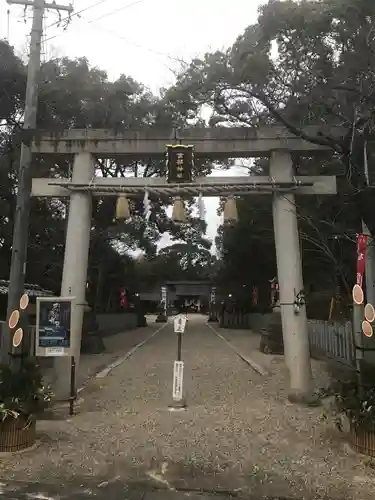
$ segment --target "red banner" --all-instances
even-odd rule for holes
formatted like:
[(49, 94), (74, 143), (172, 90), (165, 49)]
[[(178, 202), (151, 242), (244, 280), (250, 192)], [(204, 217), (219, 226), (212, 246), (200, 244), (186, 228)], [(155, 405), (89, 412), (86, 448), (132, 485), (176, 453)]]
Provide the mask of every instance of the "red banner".
[(120, 305), (122, 308), (126, 308), (127, 307), (127, 303), (126, 290), (124, 289), (123, 288), (120, 292), (121, 299), (120, 301)]
[(367, 235), (357, 234), (357, 277), (356, 282), (359, 286), (363, 287), (363, 279), (365, 271), (366, 257), (366, 249), (368, 237)]

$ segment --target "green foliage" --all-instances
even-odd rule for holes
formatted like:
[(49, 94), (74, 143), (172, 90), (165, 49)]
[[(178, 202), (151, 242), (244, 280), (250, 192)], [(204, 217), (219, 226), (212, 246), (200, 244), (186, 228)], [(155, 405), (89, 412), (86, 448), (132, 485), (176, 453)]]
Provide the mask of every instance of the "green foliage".
[(273, 235), (271, 199), (267, 196), (253, 196), (236, 201), (239, 215), (239, 221), (232, 226), (224, 226), (220, 228), (216, 244), (221, 255), (222, 262), (218, 271), (217, 279), (220, 284), (234, 290), (250, 284), (257, 285), (275, 276), (276, 272), (275, 251)]
[[(306, 197), (297, 200), (300, 226), (305, 278), (308, 283), (320, 282), (323, 287), (340, 285), (344, 289), (349, 289), (354, 275), (355, 255), (355, 233), (361, 231), (361, 218), (375, 235), (375, 200), (372, 189), (366, 185), (365, 167), (368, 167), (370, 185), (374, 180), (375, 109), (374, 88), (375, 48), (375, 4), (370, 0), (320, 0), (312, 1), (272, 0), (260, 8), (257, 22), (247, 28), (227, 50), (206, 54), (201, 58), (194, 59), (166, 95), (184, 113), (196, 114), (204, 105), (212, 108), (211, 125), (232, 125), (257, 127), (270, 124), (284, 125), (290, 132), (315, 144), (329, 146), (333, 153), (312, 158), (294, 158), (300, 175), (338, 175), (339, 194), (335, 197)], [(246, 266), (250, 268), (249, 276), (258, 272), (256, 262), (264, 262), (250, 252), (241, 254), (239, 246), (250, 248), (261, 237), (265, 254), (274, 253), (270, 220), (270, 206), (267, 213), (259, 211), (259, 202), (250, 197), (240, 203), (254, 214), (249, 218), (243, 214), (245, 224), (224, 237), (222, 230), (219, 234), (218, 245), (227, 255), (223, 255), (222, 276), (239, 276)], [(332, 126), (339, 126), (343, 132), (341, 138), (332, 134)], [(262, 164), (263, 176), (268, 174), (267, 161), (262, 159)], [(258, 234), (267, 226), (269, 240)], [(306, 126), (315, 125), (317, 132), (306, 132)], [(265, 269), (263, 280), (267, 278), (272, 265)], [(367, 153), (367, 166), (364, 160)]]
[[(370, 178), (373, 174), (374, 102), (375, 34), (374, 26), (375, 4), (369, 0), (328, 0), (303, 2), (274, 0), (261, 7), (257, 23), (248, 27), (245, 31), (227, 51), (207, 54), (201, 59), (194, 59), (188, 69), (178, 78), (175, 88), (170, 89), (169, 95), (184, 111), (195, 112), (204, 104), (210, 104), (213, 110), (212, 123), (232, 124), (254, 126), (270, 123), (282, 124), (292, 132), (314, 143), (332, 147), (336, 161), (341, 162), (349, 186), (356, 201), (356, 210), (366, 222), (370, 230), (375, 229), (374, 202), (369, 190), (365, 189), (364, 176), (363, 150), (366, 141), (369, 158)], [(342, 138), (333, 137), (329, 128), (335, 125), (342, 127), (345, 133)], [(319, 133), (309, 135), (304, 129), (308, 125), (319, 126)]]
[(4, 119), (8, 124), (13, 124), (17, 122), (17, 116), (19, 108), (23, 106), (24, 93), (24, 89), (26, 82), (26, 75), (22, 61), (14, 55), (12, 48), (8, 44), (3, 42), (0, 39), (0, 69), (1, 81), (0, 104), (0, 125), (3, 125)]
[[(85, 57), (74, 60), (65, 57), (47, 61), (41, 67), (37, 124), (38, 128), (56, 131), (69, 128), (106, 128), (117, 130), (156, 127), (169, 128), (186, 123), (186, 118), (172, 105), (168, 105), (163, 98), (156, 97), (145, 87), (130, 77), (123, 75), (113, 82), (108, 79), (106, 72), (91, 66)], [(114, 221), (115, 198), (106, 197), (94, 200), (88, 279), (92, 301), (106, 301), (107, 294), (125, 284), (131, 288), (136, 286), (136, 279), (128, 252), (140, 248), (150, 257), (155, 256), (158, 242), (164, 232), (169, 231), (173, 238), (185, 241), (201, 242), (206, 228), (190, 214), (189, 223), (183, 232), (166, 216), (166, 209), (172, 200), (152, 200), (152, 217), (148, 223), (144, 220), (142, 199), (135, 200), (132, 210), (132, 220), (125, 224)], [(21, 60), (16, 57), (12, 48), (4, 41), (0, 41), (0, 242), (0, 277), (7, 279), (9, 275), (10, 259), (17, 178), (21, 140), (19, 131), (22, 123), (26, 76), (26, 69)], [(32, 205), (26, 281), (38, 284), (59, 294), (63, 262), (66, 227), (65, 211), (68, 207), (60, 200), (32, 199)], [(148, 177), (166, 175), (166, 166), (164, 161), (146, 158), (142, 161), (106, 159), (97, 161), (97, 174), (104, 177), (118, 177), (130, 175)], [(72, 168), (71, 159), (49, 155), (35, 159), (33, 166), (35, 177), (69, 178)], [(203, 175), (211, 170), (211, 162), (206, 159), (195, 163), (195, 174)], [(98, 284), (100, 289), (97, 296), (94, 291)]]
[(216, 268), (216, 257), (210, 253), (210, 248), (211, 244), (203, 239), (199, 244), (194, 242), (186, 243), (176, 243), (161, 249), (158, 254), (151, 258), (140, 259), (136, 265), (136, 274), (140, 288), (145, 288), (157, 286), (167, 281), (191, 281), (208, 280), (212, 279)]
[(375, 389), (373, 385), (373, 378), (371, 385), (366, 385), (360, 389), (359, 387), (358, 380), (354, 378), (347, 380), (335, 381), (328, 393), (334, 396), (334, 404), (332, 409), (332, 413), (338, 426), (340, 427), (340, 416), (345, 415), (353, 426), (354, 428), (375, 431)]
[(30, 419), (47, 407), (51, 403), (52, 394), (51, 390), (43, 384), (40, 368), (34, 360), (28, 360), (23, 362), (20, 370), (15, 371), (7, 365), (0, 365), (0, 422), (12, 418), (17, 418), (20, 416)]
[[(297, 200), (299, 227), (303, 260), (303, 271), (306, 290), (335, 290), (338, 285), (343, 291), (348, 292), (355, 275), (355, 229), (358, 225), (357, 215), (352, 201), (344, 190), (340, 190), (340, 195), (327, 197), (305, 197)], [(221, 257), (218, 278), (221, 283), (231, 282), (231, 289), (236, 284), (261, 284), (277, 275), (272, 214), (272, 197), (261, 195), (252, 195), (238, 200), (239, 222), (233, 226), (219, 228), (216, 245)], [(258, 166), (258, 173), (267, 172), (267, 164), (262, 161)]]
[[(339, 194), (335, 197), (307, 197), (297, 199), (305, 281), (329, 288), (339, 285), (349, 290), (354, 275), (355, 233), (359, 231), (361, 218), (375, 235), (375, 199), (371, 188), (367, 187), (365, 172), (368, 166), (370, 184), (374, 179), (375, 5), (372, 0), (320, 0), (312, 1), (272, 0), (260, 8), (258, 20), (247, 28), (227, 50), (210, 53), (195, 59), (178, 76), (174, 86), (163, 90), (160, 97), (154, 96), (143, 85), (124, 75), (114, 82), (109, 81), (105, 72), (91, 66), (85, 58), (74, 60), (62, 57), (43, 64), (40, 91), (38, 126), (55, 130), (72, 127), (105, 127), (113, 129), (184, 126), (204, 127), (199, 113), (203, 106), (212, 108), (211, 126), (232, 125), (257, 127), (270, 124), (282, 124), (295, 134), (313, 143), (330, 147), (333, 153), (312, 158), (294, 158), (300, 174), (335, 174), (339, 176)], [(199, 272), (206, 268), (198, 262), (208, 262), (208, 255), (203, 255), (205, 226), (189, 213), (189, 226), (174, 225), (166, 215), (167, 200), (152, 200), (154, 211), (148, 224), (142, 218), (142, 200), (136, 200), (133, 211), (135, 215), (130, 223), (118, 224), (113, 220), (114, 200), (106, 198), (95, 202), (93, 213), (93, 246), (89, 275), (97, 275), (95, 252), (102, 252), (105, 246), (117, 249), (109, 253), (113, 268), (126, 268), (128, 281), (137, 279), (122, 257), (130, 249), (141, 248), (153, 264), (151, 275), (160, 272), (162, 276), (192, 274), (191, 265), (181, 268), (181, 262), (197, 262)], [(276, 274), (270, 199), (253, 196), (239, 202), (241, 221), (233, 230), (220, 230), (217, 241), (222, 263), (210, 263), (210, 274), (218, 271), (218, 278), (236, 283), (270, 279)], [(0, 140), (0, 220), (0, 276), (8, 277), (15, 184), (20, 141), (17, 122), (22, 115), (25, 69), (6, 43), (0, 41), (0, 53), (6, 63), (1, 66), (0, 95), (4, 102), (0, 115), (6, 124)], [(27, 266), (28, 277), (42, 276), (42, 286), (52, 287), (61, 273), (65, 224), (60, 208), (49, 201), (33, 200), (30, 253), (37, 266)], [(157, 176), (165, 174), (165, 162), (145, 158), (142, 162), (110, 160), (97, 161), (98, 174), (105, 176)], [(66, 159), (36, 159), (38, 176), (68, 176), (71, 166)], [(183, 241), (185, 248), (174, 248), (156, 257), (157, 242), (167, 230), (175, 241)], [(207, 158), (196, 163), (196, 174), (205, 175), (211, 171), (213, 163)], [(268, 159), (259, 159), (251, 170), (268, 175)], [(341, 138), (332, 135), (332, 126), (339, 126), (344, 131)], [(305, 132), (308, 125), (316, 125), (318, 132)], [(200, 258), (191, 257), (199, 252)]]

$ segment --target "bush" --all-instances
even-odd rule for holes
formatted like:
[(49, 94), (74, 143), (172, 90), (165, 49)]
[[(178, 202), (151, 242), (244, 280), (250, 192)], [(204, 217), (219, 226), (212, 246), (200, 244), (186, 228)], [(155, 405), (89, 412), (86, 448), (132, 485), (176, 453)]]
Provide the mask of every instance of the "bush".
[(331, 386), (328, 393), (334, 397), (334, 401), (333, 412), (336, 418), (336, 422), (339, 422), (339, 417), (345, 415), (348, 419), (353, 427), (371, 431), (375, 430), (375, 391), (373, 371), (364, 369), (363, 379), (360, 386), (358, 379), (354, 375), (345, 380), (336, 380)]
[(53, 395), (49, 387), (44, 385), (39, 365), (33, 360), (25, 360), (19, 370), (14, 370), (8, 365), (0, 365), (0, 422), (4, 422), (8, 418), (17, 418), (22, 415), (27, 420), (31, 419), (35, 414), (39, 413), (49, 405)]

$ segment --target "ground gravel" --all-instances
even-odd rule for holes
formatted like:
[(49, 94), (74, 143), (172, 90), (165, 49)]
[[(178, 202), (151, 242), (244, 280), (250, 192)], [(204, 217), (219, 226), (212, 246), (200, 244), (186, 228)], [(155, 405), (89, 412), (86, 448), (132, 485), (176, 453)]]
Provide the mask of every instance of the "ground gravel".
[[(183, 358), (185, 362), (184, 385), (188, 408), (186, 412), (168, 412), (172, 389), (172, 367), (176, 351), (176, 337), (171, 327), (164, 328), (149, 342), (104, 379), (92, 381), (84, 392), (78, 415), (66, 421), (44, 421), (39, 423), (40, 445), (36, 450), (16, 456), (0, 459), (0, 474), (4, 480), (57, 481), (95, 479), (98, 483), (118, 480), (174, 488), (231, 491), (271, 497), (349, 499), (366, 500), (374, 497), (375, 475), (370, 462), (351, 452), (344, 439), (331, 423), (321, 420), (322, 408), (310, 409), (287, 403), (287, 376), (282, 357), (266, 356), (257, 352), (259, 338), (247, 332), (221, 330), (229, 341), (268, 369), (270, 375), (262, 376), (254, 372), (205, 325), (202, 318), (192, 318), (188, 323), (183, 345)], [(324, 365), (313, 363), (320, 384), (324, 382)]]

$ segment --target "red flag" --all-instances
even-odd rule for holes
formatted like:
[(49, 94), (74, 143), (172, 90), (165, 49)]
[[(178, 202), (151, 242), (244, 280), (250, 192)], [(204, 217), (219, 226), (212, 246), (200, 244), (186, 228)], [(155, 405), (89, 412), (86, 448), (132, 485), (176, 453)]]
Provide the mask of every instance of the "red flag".
[(363, 287), (363, 279), (365, 271), (366, 255), (366, 249), (368, 237), (367, 235), (357, 234), (357, 275), (356, 282), (359, 286)]
[(127, 306), (127, 301), (126, 292), (125, 288), (123, 289), (121, 289), (120, 294), (121, 298), (120, 301), (120, 305), (122, 308), (126, 308)]

